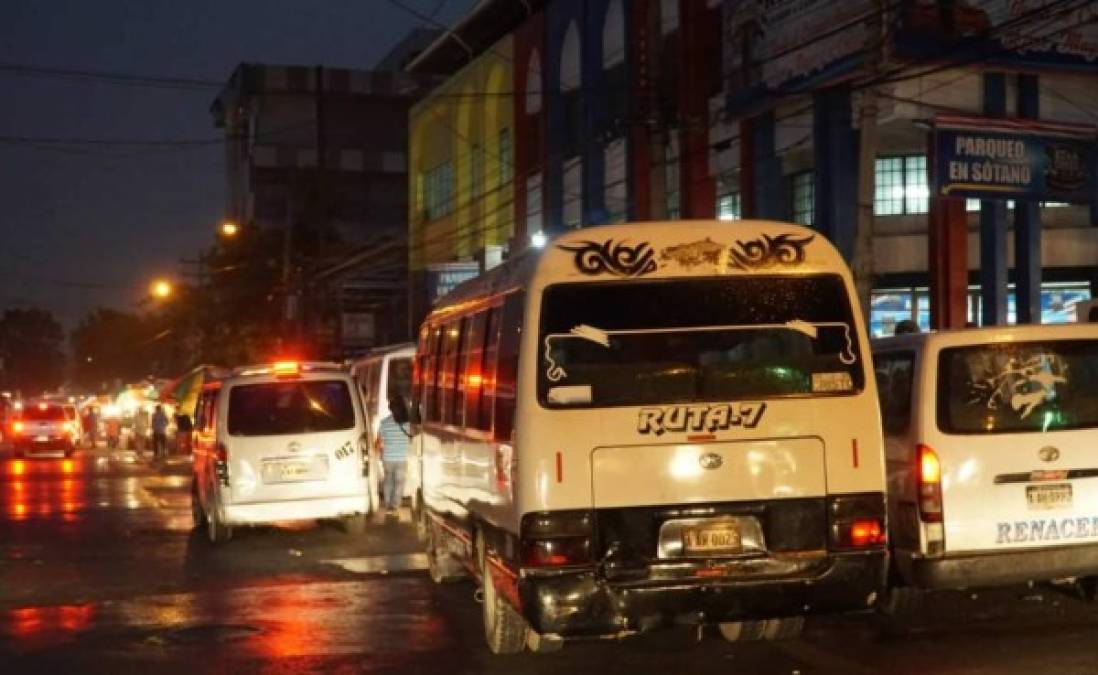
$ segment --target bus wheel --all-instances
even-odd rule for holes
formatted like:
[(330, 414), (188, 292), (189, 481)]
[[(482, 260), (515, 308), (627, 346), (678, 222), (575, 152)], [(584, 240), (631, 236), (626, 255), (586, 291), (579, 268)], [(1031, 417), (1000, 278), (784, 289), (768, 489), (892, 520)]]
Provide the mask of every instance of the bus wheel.
[(233, 534), (232, 527), (223, 523), (215, 505), (206, 514), (206, 525), (208, 538), (211, 543), (216, 545), (225, 543), (231, 540)]
[(791, 640), (799, 638), (802, 634), (805, 621), (804, 616), (794, 616), (774, 619), (769, 619), (764, 622), (763, 639), (770, 641), (780, 641)]
[(191, 501), (192, 521), (194, 529), (198, 529), (206, 525), (206, 516), (199, 500), (197, 482), (192, 478), (191, 495)]
[(915, 614), (921, 604), (922, 593), (919, 589), (903, 586), (892, 586), (887, 588), (876, 608), (877, 625), (884, 636), (898, 636), (903, 634), (906, 630), (911, 617)]
[(425, 545), (429, 576), (435, 583), (440, 584), (455, 581), (464, 577), (465, 573), (459, 562), (447, 551), (440, 547), (440, 536), (435, 525), (429, 522), (427, 529), (427, 541)]
[(502, 595), (498, 593), (488, 566), (485, 542), (482, 534), (478, 532), (477, 539), (478, 564), (481, 572), (483, 596), (482, 607), (484, 629), (487, 643), (491, 652), (498, 655), (517, 654), (523, 651), (526, 645), (528, 628), (526, 622)]
[(730, 622), (720, 623), (718, 627), (721, 634), (724, 639), (729, 642), (751, 642), (763, 639), (766, 621), (752, 621)]
[(1078, 579), (1076, 583), (1082, 599), (1087, 602), (1094, 602), (1098, 601), (1098, 577), (1092, 576), (1086, 576)]

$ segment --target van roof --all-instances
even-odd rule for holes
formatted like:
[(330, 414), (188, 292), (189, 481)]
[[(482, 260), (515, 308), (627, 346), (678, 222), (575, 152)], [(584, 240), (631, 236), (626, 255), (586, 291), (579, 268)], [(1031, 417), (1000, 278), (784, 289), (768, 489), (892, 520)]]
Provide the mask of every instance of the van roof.
[(774, 221), (750, 220), (736, 221), (695, 220), (626, 223), (585, 228), (564, 233), (541, 249), (528, 249), (486, 273), (461, 284), (440, 300), (433, 314), (446, 314), (458, 310), (468, 302), (528, 286), (536, 279), (543, 285), (550, 283), (645, 278), (672, 278), (729, 275), (838, 273), (849, 279), (851, 274), (841, 255), (821, 233), (799, 225)]
[(1071, 323), (1073, 324), (992, 326), (988, 327), (953, 329), (907, 334), (876, 339), (872, 341), (872, 351), (881, 351), (908, 348), (952, 347), (969, 345), (1035, 341), (1051, 339), (1098, 339), (1098, 324), (1086, 323)]

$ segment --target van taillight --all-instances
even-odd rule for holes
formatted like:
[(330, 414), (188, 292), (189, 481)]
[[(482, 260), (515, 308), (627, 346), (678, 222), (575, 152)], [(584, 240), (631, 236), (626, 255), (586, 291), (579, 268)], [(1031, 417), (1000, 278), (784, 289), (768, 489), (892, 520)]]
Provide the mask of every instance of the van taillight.
[(588, 564), (592, 559), (593, 514), (588, 511), (561, 511), (529, 514), (523, 518), (521, 543), (522, 565), (529, 567), (550, 567)]
[(830, 535), (830, 549), (835, 550), (850, 550), (880, 548), (886, 546), (887, 538), (884, 496), (878, 493), (836, 495), (829, 498), (828, 512)]
[(218, 478), (222, 485), (228, 486), (229, 482), (227, 458), (227, 447), (222, 443), (218, 443), (215, 448), (215, 471)]
[(923, 522), (942, 522), (943, 510), (941, 484), (941, 465), (937, 454), (928, 446), (920, 444), (917, 448), (918, 497), (920, 517)]

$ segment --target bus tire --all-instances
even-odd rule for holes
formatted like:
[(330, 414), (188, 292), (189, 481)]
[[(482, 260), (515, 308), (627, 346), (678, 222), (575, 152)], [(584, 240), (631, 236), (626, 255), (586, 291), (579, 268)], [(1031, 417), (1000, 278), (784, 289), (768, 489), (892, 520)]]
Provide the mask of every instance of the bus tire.
[(224, 523), (221, 519), (216, 506), (206, 512), (206, 526), (208, 538), (211, 544), (218, 545), (226, 543), (231, 540), (233, 533), (232, 527)]
[(783, 641), (796, 639), (800, 637), (803, 632), (805, 620), (804, 616), (790, 616), (792, 617), (775, 618), (764, 621), (763, 635), (763, 639), (769, 641)]
[(192, 478), (191, 493), (191, 508), (193, 529), (198, 530), (206, 525), (206, 516), (201, 504), (198, 493), (198, 489), (196, 480)]
[(520, 653), (526, 648), (528, 628), (526, 621), (495, 588), (493, 577), (488, 568), (486, 546), (482, 532), (477, 533), (477, 543), (478, 566), (481, 573), (483, 599), (481, 604), (486, 641), (490, 651), (497, 655), (511, 655)]
[(727, 642), (753, 642), (763, 639), (766, 622), (761, 620), (754, 620), (752, 621), (726, 622), (717, 625), (722, 636)]
[(439, 536), (436, 525), (429, 523), (427, 529), (427, 541), (425, 545), (429, 575), (433, 582), (437, 584), (447, 583), (459, 580), (466, 576), (464, 569), (456, 559), (446, 550), (440, 550), (439, 543)]

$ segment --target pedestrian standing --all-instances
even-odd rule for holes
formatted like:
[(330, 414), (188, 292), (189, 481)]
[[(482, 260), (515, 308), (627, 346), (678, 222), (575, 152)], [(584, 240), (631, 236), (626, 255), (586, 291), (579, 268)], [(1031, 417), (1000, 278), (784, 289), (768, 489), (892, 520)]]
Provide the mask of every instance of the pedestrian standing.
[[(381, 420), (375, 448), (381, 455), (384, 473), (383, 486), (384, 500), (388, 515), (395, 516), (403, 496), (409, 445), (409, 435), (390, 413)], [(392, 401), (390, 401), (390, 411), (392, 408)]]
[(169, 423), (169, 419), (162, 406), (157, 404), (151, 420), (154, 461), (162, 459), (166, 452), (167, 432)]

